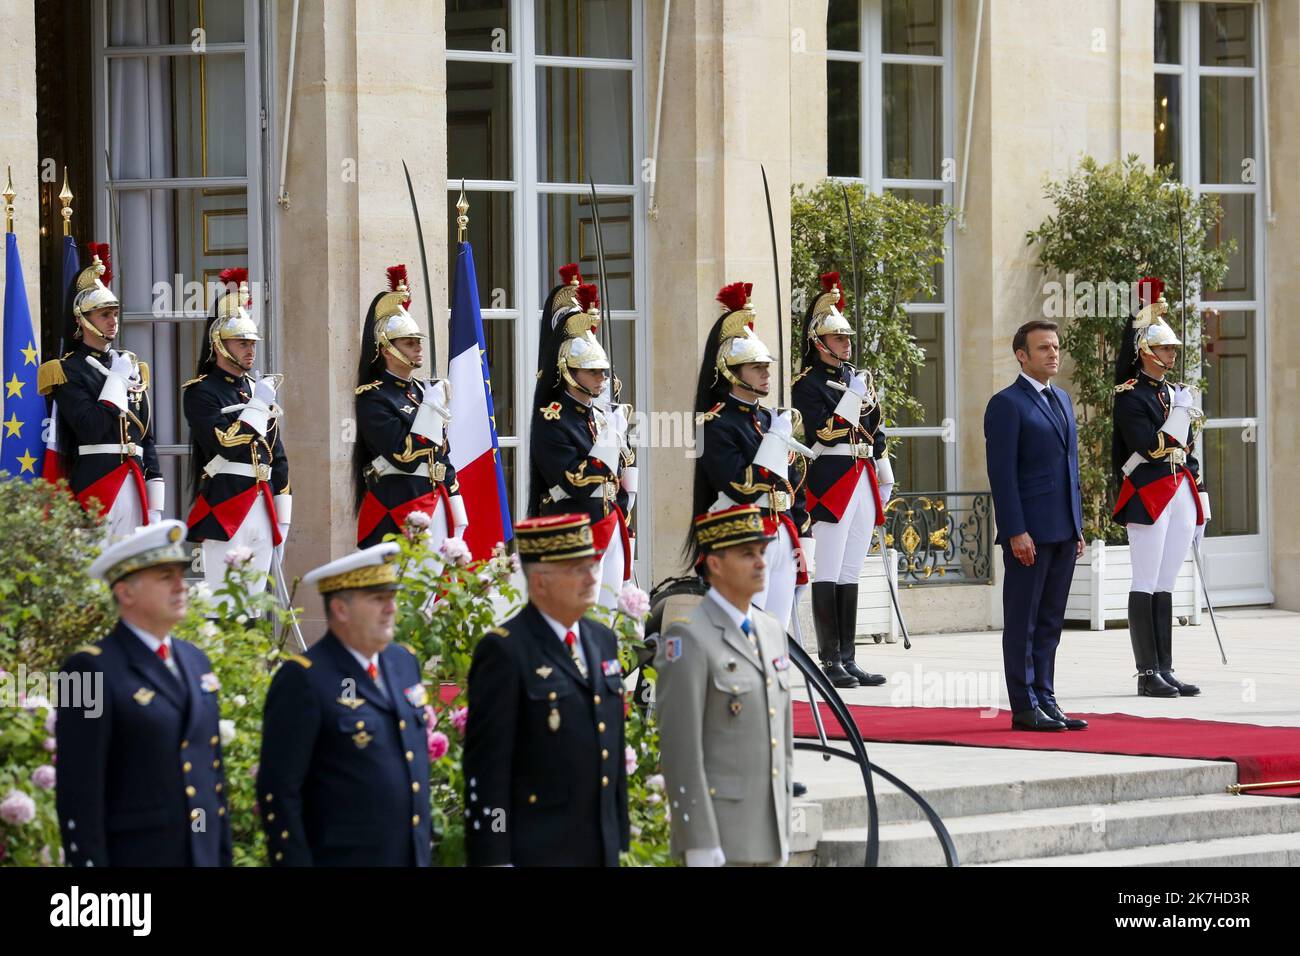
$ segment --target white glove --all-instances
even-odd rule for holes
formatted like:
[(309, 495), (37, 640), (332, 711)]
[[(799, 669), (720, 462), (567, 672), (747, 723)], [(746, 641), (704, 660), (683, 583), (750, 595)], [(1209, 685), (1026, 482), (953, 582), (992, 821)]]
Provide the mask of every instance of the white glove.
[(855, 425), (860, 419), (863, 402), (867, 389), (865, 379), (861, 372), (850, 377), (845, 391), (834, 411), (835, 415)]
[(148, 512), (148, 518), (147, 523), (150, 525), (154, 525), (160, 523), (162, 519), (162, 511), (150, 509)]
[(594, 444), (590, 452), (591, 456), (604, 463), (609, 469), (611, 474), (618, 474), (620, 463), (621, 443), (609, 416), (598, 415), (598, 428)]
[[(814, 537), (810, 536), (808, 537), (801, 537), (799, 541), (799, 547), (803, 557), (806, 572), (810, 579), (815, 571), (815, 551), (816, 545)], [(796, 588), (796, 604), (798, 601), (798, 596), (803, 588)]]
[(1191, 405), (1183, 404), (1184, 405), (1174, 404), (1160, 430), (1174, 438), (1182, 446), (1186, 446), (1191, 424), (1193, 409)]
[(721, 847), (714, 847), (705, 849), (688, 849), (685, 853), (685, 863), (687, 867), (721, 867), (725, 865), (726, 859)]
[(638, 470), (636, 466), (629, 466), (624, 468), (620, 476), (620, 488), (630, 495), (636, 493), (638, 489)]
[(287, 538), (292, 516), (292, 494), (282, 494), (273, 496), (273, 504), (277, 519), (277, 523), (282, 545)]
[(790, 413), (787, 411), (773, 418), (771, 425), (763, 437), (752, 462), (753, 465), (762, 467), (782, 478), (788, 478), (789, 449), (792, 438), (793, 427)]
[(1207, 524), (1211, 518), (1210, 498), (1207, 492), (1199, 492), (1198, 495), (1205, 523)]
[(253, 399), (262, 402), (269, 408), (275, 401), (277, 394), (275, 386), (272, 380), (267, 377), (261, 377), (255, 382), (253, 390)]
[(271, 408), (276, 396), (276, 391), (273, 383), (264, 377), (258, 379), (253, 386), (253, 395), (242, 411), (238, 419), (251, 427), (260, 436), (265, 437), (271, 415)]
[(1172, 407), (1192, 408), (1196, 408), (1196, 399), (1195, 390), (1188, 386), (1180, 385), (1172, 387), (1173, 394), (1172, 403)]
[(848, 390), (861, 397), (865, 397), (867, 393), (867, 387), (866, 372), (860, 371), (851, 376), (847, 385)]
[(421, 404), (412, 425), (411, 432), (427, 439), (436, 447), (441, 446), (445, 438), (445, 425), (450, 419), (446, 390), (446, 380), (440, 380), (425, 387)]
[(99, 397), (99, 401), (112, 405), (124, 413), (128, 406), (128, 391), (134, 366), (124, 354), (115, 351), (111, 353), (110, 367), (106, 368), (94, 358), (87, 357), (86, 362), (106, 375)]
[(454, 495), (449, 498), (453, 529), (452, 536), (458, 538), (463, 538), (463, 533), (468, 525), (468, 519), (462, 495)]

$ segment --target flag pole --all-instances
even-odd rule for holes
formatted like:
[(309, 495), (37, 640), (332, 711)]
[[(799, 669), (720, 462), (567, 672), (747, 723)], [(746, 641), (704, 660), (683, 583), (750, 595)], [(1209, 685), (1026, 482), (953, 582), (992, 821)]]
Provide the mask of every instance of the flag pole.
[(16, 194), (13, 188), (12, 177), (12, 169), (9, 165), (7, 168), (7, 184), (3, 194), (5, 206), (6, 232), (13, 233), (14, 204), (13, 204)]
[(457, 240), (458, 244), (465, 242), (469, 223), (468, 212), (470, 205), (465, 192), (465, 181), (463, 178), (460, 195), (456, 204), (456, 209), (458, 210), (457, 223)]
[(60, 211), (63, 222), (63, 237), (71, 237), (71, 220), (73, 213), (71, 205), (74, 197), (69, 185), (67, 168), (65, 164), (63, 185), (58, 197), (62, 207)]

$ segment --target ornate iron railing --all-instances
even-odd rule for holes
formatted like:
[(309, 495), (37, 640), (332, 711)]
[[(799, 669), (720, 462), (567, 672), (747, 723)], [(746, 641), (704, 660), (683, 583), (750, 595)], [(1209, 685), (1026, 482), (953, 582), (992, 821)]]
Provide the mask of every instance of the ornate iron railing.
[(929, 586), (947, 584), (991, 583), (991, 560), (993, 537), (993, 514), (991, 492), (919, 492), (895, 495), (886, 505), (885, 536), (889, 547), (897, 549), (899, 556), (899, 583), (903, 586)]

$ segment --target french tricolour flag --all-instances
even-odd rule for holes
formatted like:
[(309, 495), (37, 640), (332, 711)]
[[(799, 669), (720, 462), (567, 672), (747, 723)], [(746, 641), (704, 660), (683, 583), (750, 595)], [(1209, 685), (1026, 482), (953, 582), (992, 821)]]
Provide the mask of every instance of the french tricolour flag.
[(504, 476), (500, 461), (494, 409), (472, 249), (468, 242), (460, 243), (453, 286), (449, 336), (449, 378), (451, 385), (450, 457), (456, 472), (468, 519), (464, 538), (475, 560), (488, 557), (496, 544), (513, 539), (513, 528)]

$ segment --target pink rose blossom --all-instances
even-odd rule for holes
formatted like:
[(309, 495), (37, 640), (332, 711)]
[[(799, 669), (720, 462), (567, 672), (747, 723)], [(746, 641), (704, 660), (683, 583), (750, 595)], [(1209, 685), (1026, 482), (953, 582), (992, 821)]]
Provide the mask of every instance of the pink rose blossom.
[(36, 817), (36, 805), (33, 799), (23, 791), (13, 790), (0, 803), (0, 820), (12, 825), (23, 825), (31, 822)]
[(633, 748), (629, 746), (625, 746), (625, 766), (627, 774), (631, 775), (636, 770), (637, 764), (636, 754)]
[(31, 778), (32, 782), (38, 787), (43, 790), (50, 790), (55, 787), (56, 775), (56, 771), (53, 766), (46, 764), (37, 767), (33, 772)]
[(47, 698), (40, 695), (33, 695), (29, 697), (21, 698), (19, 702), (24, 709), (30, 712), (34, 712), (39, 709), (44, 708), (50, 710), (51, 706)]
[(454, 729), (463, 737), (466, 729), (468, 714), (468, 707), (463, 707), (453, 711), (450, 721)]
[(449, 748), (449, 740), (446, 735), (439, 731), (434, 731), (427, 734), (428, 750), (429, 757), (431, 761), (436, 761), (442, 758), (447, 752)]
[(448, 537), (443, 541), (438, 550), (440, 555), (449, 563), (463, 567), (468, 565), (473, 557), (470, 550), (462, 538), (454, 537)]
[(48, 735), (54, 735), (57, 719), (57, 710), (51, 709), (47, 715), (44, 723), (44, 727)]
[(620, 612), (634, 619), (639, 620), (644, 618), (650, 613), (650, 603), (649, 596), (646, 592), (630, 582), (623, 585), (618, 598), (618, 607)]
[[(40, 858), (43, 866), (48, 867), (55, 866), (49, 845), (44, 845), (40, 853)], [(58, 852), (58, 866), (64, 866), (66, 862), (64, 851), (61, 846)]]
[(425, 714), (425, 721), (426, 733), (431, 732), (438, 722), (438, 712), (434, 709), (432, 705), (426, 704), (423, 709)]
[(43, 747), (47, 752), (54, 753), (57, 749), (57, 742), (55, 737), (47, 737), (43, 743)]
[(235, 546), (226, 550), (224, 557), (226, 565), (231, 568), (241, 568), (253, 558), (253, 553), (250, 548), (242, 546)]
[(645, 782), (647, 787), (653, 790), (662, 790), (665, 785), (665, 777), (661, 774), (654, 774), (647, 778)]

